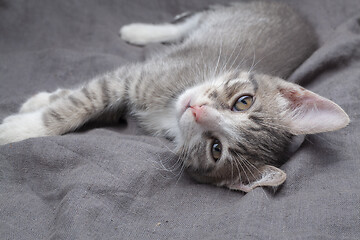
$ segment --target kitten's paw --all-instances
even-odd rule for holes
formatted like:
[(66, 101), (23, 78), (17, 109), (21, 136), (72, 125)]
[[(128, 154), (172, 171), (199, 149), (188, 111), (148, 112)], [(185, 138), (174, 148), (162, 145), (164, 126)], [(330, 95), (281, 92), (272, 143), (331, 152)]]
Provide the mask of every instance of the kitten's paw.
[(19, 113), (23, 113), (35, 111), (39, 109), (48, 105), (49, 105), (50, 101), (50, 96), (53, 94), (46, 92), (41, 92), (37, 94), (28, 99), (21, 107), (19, 111)]
[(158, 42), (171, 41), (178, 36), (178, 32), (177, 28), (170, 24), (166, 24), (156, 25), (150, 24), (134, 23), (132, 24), (126, 25), (121, 28), (119, 32), (121, 38), (130, 44), (139, 45), (141, 46), (150, 43), (154, 43)]
[(15, 142), (34, 137), (37, 137), (49, 135), (43, 122), (42, 117), (42, 111), (35, 111), (37, 112), (26, 113), (13, 115), (5, 118), (2, 124), (0, 124), (0, 146), (8, 143)]
[(147, 44), (149, 41), (146, 39), (152, 34), (151, 29), (152, 29), (151, 25), (147, 24), (135, 23), (127, 25), (126, 25), (122, 27), (119, 31), (120, 37), (125, 41), (129, 43), (137, 45), (142, 45), (140, 46)]

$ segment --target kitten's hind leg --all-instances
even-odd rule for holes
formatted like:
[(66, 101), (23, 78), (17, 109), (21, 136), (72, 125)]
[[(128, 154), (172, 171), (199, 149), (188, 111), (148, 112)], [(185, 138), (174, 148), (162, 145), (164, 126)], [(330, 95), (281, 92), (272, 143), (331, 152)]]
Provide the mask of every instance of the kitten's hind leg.
[(138, 45), (145, 45), (149, 43), (170, 42), (177, 42), (185, 38), (191, 32), (199, 26), (203, 13), (194, 13), (196, 14), (186, 13), (182, 14), (176, 17), (172, 23), (155, 24), (137, 23), (126, 25), (121, 28), (119, 32), (121, 38), (131, 44)]

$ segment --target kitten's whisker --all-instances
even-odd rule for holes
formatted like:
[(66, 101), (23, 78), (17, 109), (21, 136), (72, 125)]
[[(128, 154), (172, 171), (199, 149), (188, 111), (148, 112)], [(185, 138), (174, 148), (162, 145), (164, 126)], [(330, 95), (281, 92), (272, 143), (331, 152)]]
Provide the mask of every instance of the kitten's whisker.
[(243, 56), (243, 57), (236, 67), (236, 69), (240, 70), (238, 69), (242, 68), (240, 67), (245, 61), (247, 57), (248, 56)]
[(241, 171), (239, 167), (239, 163), (240, 164), (238, 160), (239, 159), (233, 158), (235, 164), (234, 164), (236, 167), (238, 172), (239, 178), (239, 182), (242, 183), (242, 180)]
[[(257, 167), (256, 167), (247, 160), (242, 156), (240, 154), (236, 153), (237, 156), (243, 160), (238, 160), (241, 161), (246, 168), (252, 176), (254, 179), (255, 182), (258, 179), (253, 172), (253, 171), (248, 167), (251, 166), (256, 170), (258, 171), (261, 176), (261, 173)], [(269, 200), (265, 191), (261, 186), (261, 189), (263, 192), (267, 200)], [(250, 184), (250, 180), (244, 169), (243, 167), (244, 173), (248, 179), (249, 184)]]
[[(167, 171), (173, 174), (177, 174), (174, 172), (176, 172), (179, 166), (176, 166), (180, 164), (176, 163), (179, 161), (179, 157), (178, 159), (172, 166), (168, 167), (165, 166), (162, 160), (161, 159), (159, 163), (162, 168)], [(171, 160), (173, 159), (169, 159), (167, 160)]]
[[(244, 45), (245, 44), (241, 44), (241, 47), (232, 63), (230, 67), (231, 70), (233, 67), (233, 66), (237, 60), (239, 56), (243, 49)], [(240, 63), (244, 60), (244, 56), (243, 58)], [(238, 69), (239, 65), (238, 65), (236, 69)], [(241, 42), (239, 40), (239, 43), (237, 45)]]
[(214, 73), (213, 75), (215, 76), (217, 75), (217, 71), (221, 57), (223, 44), (222, 37), (221, 40), (219, 54), (217, 59), (217, 63), (215, 68)]
[[(180, 174), (178, 171), (179, 167), (181, 170), (182, 164), (183, 166), (182, 158), (179, 156), (178, 156), (176, 161), (171, 165), (168, 167), (165, 166), (163, 162), (163, 161), (158, 154), (157, 155), (160, 160), (159, 162), (154, 161), (156, 164), (160, 166), (159, 170), (164, 170), (170, 173), (176, 177)], [(160, 144), (166, 148), (171, 152), (176, 155), (174, 151), (167, 146), (167, 145), (163, 143), (158, 139), (157, 139)], [(169, 158), (168, 161), (175, 159), (173, 158)]]
[(221, 71), (224, 72), (224, 70), (226, 70), (227, 65), (231, 59), (238, 45), (239, 41), (238, 39), (238, 42), (235, 44), (233, 49), (231, 53), (227, 59), (224, 64), (224, 66), (223, 66)]
[[(258, 177), (256, 176), (255, 175), (251, 170), (249, 167), (250, 165), (251, 167), (251, 163), (247, 160), (244, 158), (243, 157), (244, 162), (243, 160), (244, 165), (249, 171), (252, 176), (253, 176), (254, 180), (254, 181), (258, 180)], [(260, 187), (265, 196), (268, 201), (269, 199), (263, 187)], [(253, 167), (260, 175), (261, 177), (261, 173), (259, 169), (254, 166)]]
[(248, 70), (248, 74), (251, 72), (254, 65), (256, 56), (255, 47), (252, 41), (251, 40), (250, 38), (249, 41), (252, 47), (253, 51), (253, 61), (249, 71)]
[(234, 165), (232, 160), (229, 160), (231, 167), (231, 179), (235, 178), (234, 177)]
[[(154, 168), (159, 171), (160, 176), (164, 179), (172, 179), (172, 178), (177, 176), (177, 175), (174, 170), (170, 170), (167, 168), (165, 166), (162, 162), (161, 159), (159, 162), (154, 160), (152, 160), (151, 163), (152, 163)], [(167, 175), (163, 174), (164, 171), (168, 173), (170, 173), (174, 176), (173, 177), (165, 176)], [(159, 155), (158, 157), (160, 158)], [(170, 160), (169, 158), (168, 160)]]
[(241, 168), (243, 173), (244, 173), (247, 180), (247, 183), (250, 183), (250, 179), (247, 174), (242, 164), (242, 162), (239, 158), (237, 161), (238, 161), (239, 165)]
[[(275, 53), (275, 50), (271, 50), (262, 57), (250, 68), (249, 73), (253, 71), (254, 71), (255, 68), (258, 63), (259, 63), (264, 59)], [(270, 72), (269, 74), (271, 75)]]
[(182, 165), (178, 164), (179, 160), (179, 158), (173, 165), (168, 168), (167, 168), (162, 164), (164, 168), (168, 169), (166, 170), (174, 174), (175, 171), (176, 173), (177, 169)]
[(174, 154), (176, 154), (173, 149), (171, 149), (164, 143), (158, 138), (156, 138), (159, 143), (169, 151)]
[(183, 164), (182, 164), (179, 175), (178, 174), (178, 178), (175, 184), (175, 187), (177, 185), (185, 169), (185, 165)]
[(250, 68), (249, 72), (250, 74), (253, 70), (254, 72), (254, 70), (258, 63), (259, 63), (267, 56), (265, 56), (261, 58)]

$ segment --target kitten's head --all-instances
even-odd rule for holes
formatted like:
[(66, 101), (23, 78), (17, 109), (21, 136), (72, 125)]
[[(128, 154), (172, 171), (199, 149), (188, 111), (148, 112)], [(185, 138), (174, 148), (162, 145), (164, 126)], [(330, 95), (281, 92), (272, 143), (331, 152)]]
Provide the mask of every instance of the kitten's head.
[(282, 163), (289, 147), (293, 135), (309, 134), (336, 130), (346, 126), (350, 122), (347, 114), (337, 105), (329, 100), (322, 97), (295, 84), (271, 76), (241, 72), (233, 72), (222, 75), (210, 82), (203, 83), (184, 92), (179, 98), (176, 106), (180, 136), (176, 139), (178, 146), (178, 153), (184, 160), (184, 164), (189, 173), (199, 181), (213, 184), (247, 192), (258, 186), (278, 186), (285, 181), (286, 175), (283, 171), (275, 167)]

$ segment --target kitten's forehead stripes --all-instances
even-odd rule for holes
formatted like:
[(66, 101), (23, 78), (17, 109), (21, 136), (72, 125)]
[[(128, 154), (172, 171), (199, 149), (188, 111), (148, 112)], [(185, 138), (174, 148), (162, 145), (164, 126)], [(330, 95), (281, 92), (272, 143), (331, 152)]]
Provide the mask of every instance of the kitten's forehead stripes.
[[(226, 97), (229, 99), (233, 96), (238, 93), (243, 89), (247, 87), (247, 82), (250, 82), (253, 86), (253, 91), (255, 96), (258, 90), (259, 86), (259, 85), (256, 79), (255, 78), (253, 73), (250, 73), (247, 80), (250, 80), (245, 82), (241, 81), (235, 81), (238, 78), (230, 78), (224, 83)], [(231, 84), (232, 81), (233, 81), (235, 82)]]
[(230, 85), (226, 86), (225, 85), (225, 90), (226, 98), (229, 99), (234, 96), (234, 95), (238, 93), (247, 86), (247, 84), (243, 82), (237, 82), (233, 84), (229, 86)]
[(227, 80), (223, 83), (226, 89), (227, 88), (228, 88), (231, 82), (232, 81), (239, 78), (239, 76), (240, 72), (238, 71), (233, 71), (235, 72), (231, 72), (229, 75), (228, 77), (227, 75)]

